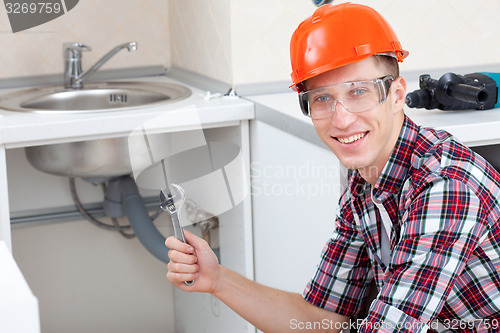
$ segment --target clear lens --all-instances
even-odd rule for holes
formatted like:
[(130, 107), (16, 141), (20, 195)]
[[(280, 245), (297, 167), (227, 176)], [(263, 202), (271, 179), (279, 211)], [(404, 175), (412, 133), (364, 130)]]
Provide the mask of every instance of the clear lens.
[(313, 119), (321, 119), (330, 117), (334, 111), (337, 104), (340, 102), (345, 109), (350, 112), (362, 112), (370, 110), (386, 100), (388, 89), (393, 80), (392, 76), (387, 76), (383, 78), (370, 81), (346, 82), (319, 88), (300, 93), (300, 100), (302, 109), (305, 114)]

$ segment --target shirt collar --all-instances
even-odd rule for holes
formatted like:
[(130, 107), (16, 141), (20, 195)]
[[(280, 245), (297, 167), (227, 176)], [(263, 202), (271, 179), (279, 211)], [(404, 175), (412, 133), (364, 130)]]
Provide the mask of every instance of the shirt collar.
[(398, 194), (401, 190), (403, 184), (407, 177), (408, 171), (411, 166), (411, 161), (419, 129), (415, 123), (405, 115), (403, 125), (393, 151), (388, 160), (382, 172), (377, 181), (373, 190), (373, 195), (380, 200), (383, 201), (383, 194), (386, 193)]
[[(400, 192), (403, 184), (407, 177), (406, 176), (411, 165), (411, 160), (419, 130), (419, 127), (409, 118), (405, 114), (403, 125), (393, 151), (375, 185), (372, 191), (372, 196), (381, 202), (384, 201), (387, 194), (396, 194)], [(361, 176), (358, 170), (354, 170), (349, 181), (349, 188), (358, 195), (370, 188), (369, 184)]]

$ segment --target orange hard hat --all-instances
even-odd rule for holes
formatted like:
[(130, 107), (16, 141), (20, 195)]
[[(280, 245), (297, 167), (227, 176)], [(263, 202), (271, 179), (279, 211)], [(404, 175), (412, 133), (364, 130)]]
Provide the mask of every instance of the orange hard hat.
[(290, 44), (290, 54), (292, 70), (291, 76), (293, 84), (289, 87), (293, 87), (310, 78), (339, 67), (362, 60), (376, 54), (393, 54), (401, 63), (408, 55), (408, 51), (402, 49), (401, 44), (393, 30), (386, 20), (375, 10), (367, 6), (347, 2), (337, 5), (324, 5), (320, 7), (309, 17), (302, 22), (293, 33)]

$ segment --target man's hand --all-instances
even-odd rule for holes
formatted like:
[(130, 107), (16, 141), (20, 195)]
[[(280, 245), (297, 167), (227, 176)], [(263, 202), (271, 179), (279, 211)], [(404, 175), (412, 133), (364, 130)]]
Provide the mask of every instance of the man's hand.
[[(205, 292), (212, 293), (215, 291), (220, 272), (220, 266), (216, 256), (206, 241), (187, 231), (185, 231), (186, 244), (172, 236), (166, 239), (165, 244), (170, 250), (168, 255), (170, 259), (167, 276), (168, 280), (174, 285), (180, 289), (187, 291)], [(194, 284), (190, 286), (184, 284), (184, 281), (190, 281), (194, 279)]]

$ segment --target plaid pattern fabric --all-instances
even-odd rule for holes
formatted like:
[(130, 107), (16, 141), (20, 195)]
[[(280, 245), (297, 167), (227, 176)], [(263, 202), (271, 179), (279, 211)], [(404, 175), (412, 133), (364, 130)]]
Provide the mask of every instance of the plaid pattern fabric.
[[(406, 116), (397, 144), (374, 188), (364, 181), (356, 171), (351, 175), (348, 188), (341, 198), (335, 223), (335, 231), (325, 246), (315, 275), (303, 292), (304, 299), (315, 305), (348, 316), (354, 316), (361, 311), (371, 281), (375, 279), (379, 294), (370, 307), (367, 318), (359, 328), (360, 332), (412, 332), (442, 331), (465, 332), (500, 332), (500, 176), (483, 158), (461, 144), (447, 132), (418, 127)], [(381, 259), (381, 238), (382, 218), (373, 200), (382, 203), (390, 219), (390, 262), (384, 263)], [(438, 320), (442, 323), (438, 329)]]

